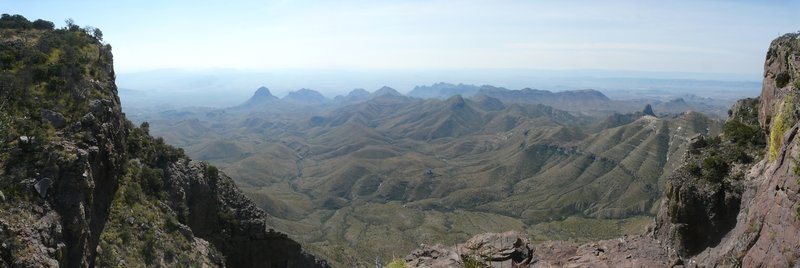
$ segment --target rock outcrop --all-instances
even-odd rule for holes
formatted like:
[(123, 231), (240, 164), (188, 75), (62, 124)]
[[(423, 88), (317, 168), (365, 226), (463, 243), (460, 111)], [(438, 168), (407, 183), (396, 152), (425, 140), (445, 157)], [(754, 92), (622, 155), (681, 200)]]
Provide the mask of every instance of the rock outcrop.
[(194, 235), (207, 240), (225, 256), (226, 264), (231, 267), (312, 267), (325, 266), (323, 262), (302, 251), (298, 243), (288, 238), (286, 234), (277, 232), (269, 227), (266, 222), (268, 215), (238, 190), (231, 179), (208, 164), (186, 160), (180, 160), (170, 164), (166, 171), (166, 180), (170, 183), (168, 187), (171, 204), (177, 214), (187, 216), (180, 220), (190, 227)]
[(0, 160), (0, 263), (0, 267), (89, 267), (110, 265), (133, 266), (153, 265), (168, 266), (295, 267), (326, 267), (325, 263), (303, 252), (299, 244), (266, 225), (266, 213), (259, 209), (235, 187), (232, 180), (211, 166), (190, 161), (182, 152), (147, 134), (147, 124), (136, 129), (122, 113), (116, 85), (110, 45), (101, 43), (101, 37), (74, 25), (61, 29), (30, 29), (22, 16), (5, 16), (1, 19), (12, 19), (18, 21), (9, 28), (0, 28), (0, 51), (5, 56), (0, 71)]
[[(797, 121), (798, 108), (794, 103), (800, 92), (800, 69), (796, 56), (800, 50), (800, 34), (786, 34), (774, 41), (770, 46), (765, 65), (763, 89), (757, 105), (753, 99), (742, 100), (733, 107), (730, 114), (746, 125), (758, 123), (759, 131), (767, 134), (766, 143), (759, 148), (761, 157), (758, 162), (741, 167), (740, 185), (731, 184), (718, 188), (699, 187), (690, 191), (667, 193), (659, 218), (656, 234), (660, 239), (669, 239), (691, 266), (710, 266), (723, 265), (749, 267), (791, 267), (800, 264), (796, 261), (800, 256), (800, 190), (798, 186), (797, 162), (800, 157), (797, 134), (800, 125)], [(682, 215), (697, 209), (701, 206), (705, 207), (707, 219), (714, 218), (724, 225), (714, 236), (672, 236), (676, 233), (682, 233), (681, 229), (703, 229), (704, 223), (690, 223), (685, 228), (668, 222), (681, 222)], [(686, 200), (686, 196), (715, 197), (717, 202), (695, 202)], [(680, 180), (687, 178), (677, 178), (671, 181), (672, 185), (687, 185)], [(731, 215), (734, 206), (738, 207), (736, 215)], [(737, 124), (738, 131), (745, 128)], [(741, 194), (728, 195), (737, 191)], [(754, 111), (758, 111), (756, 118)]]
[(532, 247), (525, 234), (513, 231), (502, 233), (490, 233), (477, 235), (465, 243), (449, 247), (438, 245), (429, 246), (425, 245), (409, 254), (404, 260), (406, 266), (415, 267), (494, 267), (498, 268), (507, 267), (665, 267), (681, 262), (676, 254), (670, 251), (651, 236), (634, 236), (600, 241), (584, 244), (563, 241), (545, 242)]
[(642, 112), (642, 114), (650, 116), (656, 116), (651, 105), (649, 104), (647, 104), (644, 108)]
[(405, 258), (406, 265), (413, 267), (463, 267), (473, 263), (482, 263), (494, 267), (523, 267), (535, 262), (536, 260), (528, 238), (519, 232), (511, 231), (503, 233), (490, 233), (477, 235), (466, 242), (452, 247), (445, 247), (441, 245), (425, 246), (416, 250)]

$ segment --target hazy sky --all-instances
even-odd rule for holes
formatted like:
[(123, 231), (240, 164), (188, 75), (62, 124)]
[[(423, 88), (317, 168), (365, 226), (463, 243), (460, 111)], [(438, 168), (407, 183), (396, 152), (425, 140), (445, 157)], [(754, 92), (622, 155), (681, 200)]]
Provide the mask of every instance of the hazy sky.
[(77, 24), (94, 26), (103, 29), (106, 41), (113, 46), (117, 71), (122, 73), (167, 68), (226, 68), (267, 70), (282, 69), (401, 69), (424, 70), (502, 68), (541, 69), (582, 69), (725, 73), (760, 76), (768, 42), (782, 33), (800, 31), (800, 1), (450, 1), (169, 1), (165, 0), (113, 1), (0, 0), (3, 13), (21, 14), (30, 19), (43, 18), (62, 26), (65, 18), (73, 18)]

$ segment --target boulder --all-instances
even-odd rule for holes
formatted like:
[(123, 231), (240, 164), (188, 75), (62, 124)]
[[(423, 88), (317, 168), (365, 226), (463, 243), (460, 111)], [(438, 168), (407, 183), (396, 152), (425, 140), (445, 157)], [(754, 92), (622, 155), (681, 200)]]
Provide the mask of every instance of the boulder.
[(44, 178), (34, 183), (34, 187), (38, 194), (43, 198), (47, 197), (47, 192), (51, 186), (52, 186), (53, 182), (50, 178)]
[(414, 251), (405, 258), (405, 262), (407, 266), (416, 267), (464, 267), (469, 262), (478, 262), (489, 267), (525, 267), (535, 262), (532, 248), (527, 237), (522, 233), (515, 231), (500, 233), (489, 233), (476, 235), (465, 243), (451, 247), (445, 247), (441, 245), (428, 246), (424, 245), (420, 248)]
[(533, 250), (528, 239), (524, 234), (514, 231), (500, 233), (489, 233), (477, 235), (458, 247), (458, 251), (463, 253), (460, 254), (475, 260), (482, 260), (494, 266), (503, 267), (517, 267), (531, 263), (533, 259)]
[(66, 120), (64, 116), (60, 113), (50, 110), (46, 109), (42, 109), (40, 113), (41, 114), (41, 118), (47, 122), (48, 122), (54, 127), (58, 129), (63, 127), (66, 126)]

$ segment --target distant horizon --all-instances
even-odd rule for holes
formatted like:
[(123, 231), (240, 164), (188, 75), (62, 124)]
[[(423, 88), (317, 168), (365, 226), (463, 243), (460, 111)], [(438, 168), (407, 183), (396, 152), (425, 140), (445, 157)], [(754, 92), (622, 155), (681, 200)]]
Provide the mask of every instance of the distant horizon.
[(515, 90), (527, 88), (557, 92), (571, 90), (595, 89), (613, 99), (629, 98), (629, 94), (660, 96), (679, 96), (685, 94), (726, 99), (757, 96), (761, 89), (761, 79), (734, 79), (741, 76), (723, 74), (695, 77), (680, 73), (588, 71), (561, 70), (555, 71), (505, 70), (491, 72), (484, 70), (463, 70), (447, 72), (380, 70), (351, 71), (333, 70), (286, 70), (269, 72), (243, 71), (228, 69), (213, 69), (191, 70), (175, 68), (133, 73), (121, 73), (117, 75), (118, 88), (129, 90), (123, 94), (123, 102), (151, 105), (166, 104), (180, 106), (224, 107), (236, 105), (249, 99), (259, 87), (267, 87), (274, 96), (281, 98), (292, 92), (305, 88), (314, 90), (331, 99), (339, 95), (346, 95), (354, 89), (363, 89), (372, 92), (384, 86), (390, 87), (405, 95), (418, 86), (428, 86), (438, 83), (462, 84), (479, 86), (488, 85)]
[[(279, 95), (305, 88), (318, 91), (329, 97), (345, 94), (354, 89), (361, 88), (370, 91), (386, 86), (393, 88), (404, 94), (418, 86), (428, 86), (439, 82), (480, 86), (491, 85), (513, 89), (532, 88), (556, 91), (584, 89), (604, 89), (604, 84), (581, 84), (582, 81), (636, 81), (647, 80), (654, 82), (723, 83), (760, 83), (762, 78), (737, 74), (664, 72), (608, 70), (549, 70), (527, 69), (471, 69), (449, 70), (348, 70), (326, 69), (313, 70), (303, 69), (269, 70), (244, 70), (229, 68), (167, 68), (137, 72), (118, 72), (118, 86), (133, 90), (143, 90), (192, 91), (201, 89), (213, 91), (240, 91), (249, 92), (263, 86), (268, 88)], [(553, 90), (553, 86), (561, 88)], [(625, 84), (618, 88), (623, 89)]]
[(635, 70), (609, 69), (548, 69), (526, 68), (473, 68), (429, 69), (420, 68), (416, 69), (404, 68), (353, 69), (329, 68), (315, 68), (249, 69), (221, 67), (209, 67), (187, 68), (170, 67), (152, 69), (116, 71), (116, 75), (126, 75), (162, 72), (181, 72), (198, 74), (213, 72), (246, 73), (252, 74), (265, 73), (308, 73), (331, 72), (352, 72), (361, 73), (374, 72), (378, 73), (399, 72), (422, 73), (450, 73), (471, 72), (514, 73), (527, 72), (531, 76), (542, 78), (568, 77), (585, 78), (601, 78), (624, 79), (633, 78), (684, 80), (711, 81), (735, 81), (744, 82), (759, 81), (763, 79), (763, 74), (735, 73), (697, 72), (663, 71)]

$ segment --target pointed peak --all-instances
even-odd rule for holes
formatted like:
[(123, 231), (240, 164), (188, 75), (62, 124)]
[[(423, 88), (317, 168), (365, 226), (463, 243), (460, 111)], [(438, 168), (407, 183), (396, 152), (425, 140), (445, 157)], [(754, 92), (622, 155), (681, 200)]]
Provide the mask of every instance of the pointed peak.
[(451, 108), (461, 108), (465, 106), (465, 101), (461, 95), (455, 95), (446, 100), (447, 106)]
[(270, 90), (267, 88), (262, 86), (257, 89), (251, 98), (241, 105), (241, 107), (250, 106), (255, 106), (260, 105), (266, 103), (271, 103), (278, 100), (278, 98), (271, 94)]
[(306, 104), (321, 103), (325, 102), (327, 99), (322, 94), (317, 91), (311, 89), (303, 88), (298, 90), (290, 92), (281, 99), (287, 101), (294, 103)]
[(310, 89), (306, 88), (302, 88), (294, 92), (303, 93), (318, 93), (317, 91)]
[(383, 87), (379, 89), (373, 93), (371, 94), (374, 96), (392, 95), (393, 96), (402, 96), (402, 94), (392, 88), (387, 86), (383, 86)]
[(492, 111), (505, 109), (506, 107), (505, 106), (499, 99), (491, 97), (485, 95), (481, 95), (473, 99), (478, 102), (478, 103), (482, 109)]
[(642, 112), (645, 115), (656, 116), (653, 110), (651, 105), (647, 103)]
[(369, 92), (362, 88), (356, 88), (349, 92), (348, 96), (362, 96), (369, 95)]
[(259, 87), (255, 92), (253, 96), (253, 98), (262, 97), (273, 97), (275, 96), (271, 94), (270, 90), (266, 87), (262, 86), (263, 87)]

